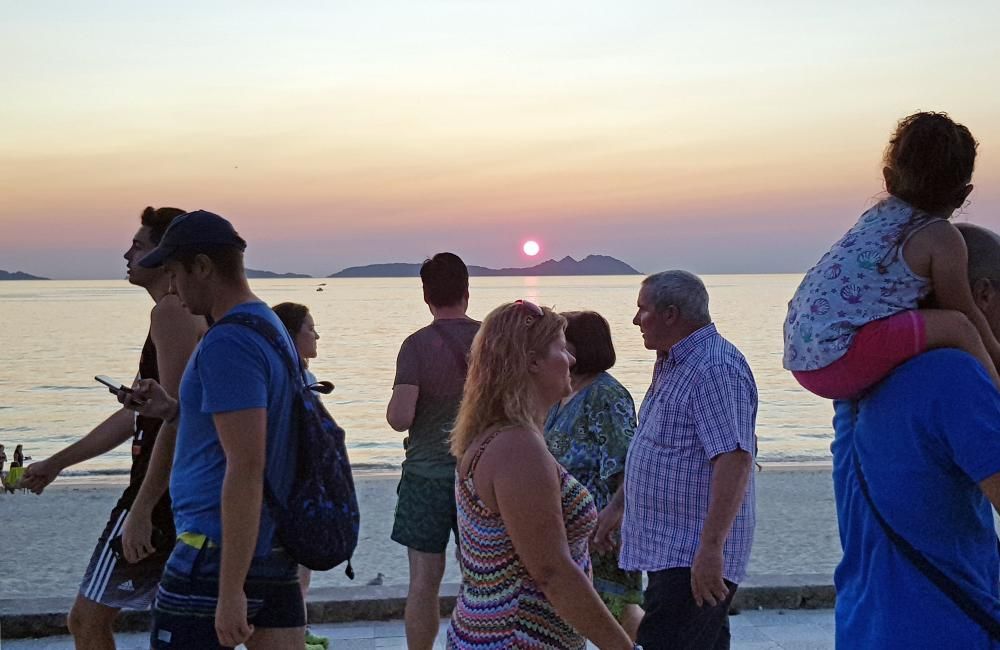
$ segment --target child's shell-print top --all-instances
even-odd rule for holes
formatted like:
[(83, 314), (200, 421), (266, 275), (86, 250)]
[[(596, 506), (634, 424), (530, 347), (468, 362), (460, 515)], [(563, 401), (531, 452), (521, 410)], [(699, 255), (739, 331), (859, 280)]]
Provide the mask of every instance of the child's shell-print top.
[[(807, 273), (790, 302), (784, 329), (784, 368), (793, 371), (806, 371), (824, 368), (843, 356), (851, 345), (855, 332), (865, 324), (919, 307), (917, 303), (931, 291), (930, 280), (913, 273), (903, 258), (903, 245), (919, 228), (913, 228), (896, 247), (901, 231), (909, 225), (915, 210), (903, 200), (890, 196), (864, 213), (856, 224)], [(921, 228), (932, 221), (921, 221)]]

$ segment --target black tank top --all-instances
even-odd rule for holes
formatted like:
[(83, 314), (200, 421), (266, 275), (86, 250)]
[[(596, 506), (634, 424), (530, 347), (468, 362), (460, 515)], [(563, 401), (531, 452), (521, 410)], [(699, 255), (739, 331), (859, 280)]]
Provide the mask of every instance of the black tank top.
[[(132, 444), (132, 462), (129, 485), (119, 501), (119, 507), (130, 508), (146, 475), (155, 442), (160, 428), (162, 424), (162, 420), (136, 414)], [(139, 378), (159, 380), (159, 374), (156, 349), (150, 334), (148, 333), (140, 356), (139, 371)], [(169, 489), (154, 507), (152, 515), (152, 524), (173, 538), (173, 523)]]

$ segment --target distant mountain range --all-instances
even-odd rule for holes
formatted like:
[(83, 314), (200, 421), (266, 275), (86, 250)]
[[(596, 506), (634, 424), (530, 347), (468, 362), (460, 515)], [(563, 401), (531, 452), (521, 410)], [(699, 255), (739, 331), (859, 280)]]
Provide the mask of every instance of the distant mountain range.
[(305, 274), (289, 273), (276, 273), (271, 271), (251, 269), (246, 269), (246, 274), (249, 279), (271, 279), (276, 278), (281, 279), (312, 278), (313, 276)]
[[(569, 256), (557, 261), (550, 259), (530, 267), (493, 269), (474, 265), (468, 267), (471, 276), (487, 277), (494, 276), (562, 276), (585, 275), (639, 275), (638, 271), (626, 263), (613, 257), (602, 255), (590, 255), (579, 261)], [(419, 277), (420, 263), (385, 263), (362, 266), (350, 267), (327, 277), (334, 278), (399, 277)], [(314, 276), (297, 273), (283, 273), (247, 268), (246, 273), (249, 279), (308, 279)], [(0, 280), (48, 280), (48, 278), (31, 275), (23, 272), (9, 272), (0, 270)]]
[(0, 269), (0, 281), (15, 280), (47, 280), (50, 278), (41, 277), (28, 274), (20, 271), (9, 272)]
[[(304, 274), (290, 273), (277, 273), (264, 270), (246, 269), (247, 277), (251, 279), (259, 279), (284, 278), (288, 279), (305, 278), (311, 278), (312, 276)], [(50, 278), (35, 276), (18, 271), (11, 273), (0, 269), (0, 281), (9, 280), (47, 280)]]
[[(584, 275), (637, 275), (641, 273), (621, 260), (609, 256), (599, 255), (590, 255), (579, 261), (567, 256), (558, 261), (551, 259), (531, 267), (494, 269), (472, 265), (468, 267), (470, 276), (561, 276)], [(350, 278), (371, 277), (418, 277), (421, 264), (403, 263), (387, 263), (353, 267), (349, 267), (328, 277), (335, 278), (346, 277)]]

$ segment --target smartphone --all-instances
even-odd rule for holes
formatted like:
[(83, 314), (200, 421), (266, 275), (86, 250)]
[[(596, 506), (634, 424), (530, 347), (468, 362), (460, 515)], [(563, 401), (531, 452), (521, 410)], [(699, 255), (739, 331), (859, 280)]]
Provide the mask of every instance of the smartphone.
[[(110, 393), (117, 395), (119, 391), (123, 391), (128, 394), (132, 394), (133, 390), (113, 380), (109, 377), (104, 375), (95, 375), (95, 380), (109, 388)], [(133, 398), (133, 403), (141, 406), (145, 401)]]

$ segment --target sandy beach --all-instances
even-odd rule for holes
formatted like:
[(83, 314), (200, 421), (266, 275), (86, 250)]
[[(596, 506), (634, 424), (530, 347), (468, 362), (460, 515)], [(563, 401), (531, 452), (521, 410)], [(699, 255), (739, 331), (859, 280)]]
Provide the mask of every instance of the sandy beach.
[[(24, 493), (0, 496), (0, 517), (5, 524), (0, 549), (0, 599), (73, 596), (88, 560), (110, 510), (124, 488), (120, 482), (87, 483), (58, 480), (40, 496)], [(841, 556), (829, 468), (766, 466), (757, 476), (758, 521), (750, 570), (751, 575), (831, 574)], [(353, 563), (357, 578), (352, 582), (345, 577), (342, 567), (314, 575), (313, 584), (317, 586), (352, 586), (380, 580), (385, 584), (405, 584), (407, 580), (406, 550), (389, 539), (398, 476), (390, 474), (361, 474), (356, 479), (362, 515), (361, 535)], [(449, 560), (445, 581), (458, 582), (460, 577), (454, 562)]]

